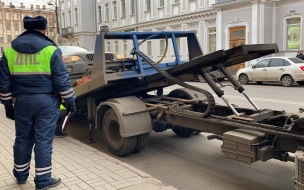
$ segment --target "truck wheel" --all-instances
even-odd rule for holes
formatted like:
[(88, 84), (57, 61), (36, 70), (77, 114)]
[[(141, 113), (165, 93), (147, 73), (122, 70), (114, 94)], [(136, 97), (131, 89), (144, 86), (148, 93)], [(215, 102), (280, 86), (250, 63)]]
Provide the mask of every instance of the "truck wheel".
[(137, 138), (137, 142), (135, 148), (134, 147), (133, 153), (137, 153), (144, 149), (147, 145), (149, 141), (149, 139), (150, 133), (145, 133), (147, 134), (138, 135)]
[(128, 137), (122, 137), (120, 134), (120, 126), (118, 118), (114, 110), (110, 108), (105, 113), (103, 119), (102, 128), (104, 139), (109, 148), (111, 152), (112, 153), (117, 156), (125, 156), (129, 154), (135, 149), (137, 141), (137, 137), (136, 136)]
[[(197, 132), (196, 130), (185, 128), (181, 126), (177, 125), (172, 125), (172, 131), (178, 136), (186, 138), (191, 136)], [(191, 94), (188, 92), (181, 89), (177, 89), (172, 91), (167, 95), (170, 97), (178, 98), (189, 99), (193, 99)], [(202, 76), (201, 78), (203, 78)]]
[(177, 136), (186, 138), (191, 136), (195, 133), (198, 132), (191, 129), (185, 128), (180, 126), (174, 125), (176, 126), (172, 126), (172, 130)]

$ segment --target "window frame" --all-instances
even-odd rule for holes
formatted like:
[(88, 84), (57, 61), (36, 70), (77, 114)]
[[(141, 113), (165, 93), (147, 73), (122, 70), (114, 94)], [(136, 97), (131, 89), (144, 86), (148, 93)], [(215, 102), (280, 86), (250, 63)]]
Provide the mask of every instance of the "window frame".
[[(19, 31), (19, 24), (18, 23), (14, 23), (14, 31)], [(16, 28), (16, 26), (17, 26), (17, 27)]]
[[(165, 2), (164, 0), (159, 0), (158, 3), (159, 3), (158, 6), (160, 8), (164, 8)], [(162, 3), (161, 4), (161, 2), (162, 2)]]
[(137, 7), (135, 5), (136, 1), (135, 0), (131, 0), (130, 5), (130, 15), (134, 16), (135, 14), (136, 16), (136, 11), (135, 7)]
[[(268, 64), (268, 67), (272, 68), (275, 67), (282, 67), (286, 66), (285, 63), (285, 59), (279, 58), (274, 58), (270, 59), (270, 60)], [(283, 65), (277, 66), (273, 66), (271, 65), (274, 60), (277, 61), (278, 60), (282, 61)]]
[(71, 17), (72, 14), (70, 9), (68, 12), (68, 27), (72, 26), (72, 15)]
[[(292, 15), (294, 16), (289, 16), (284, 18), (283, 23), (283, 49), (287, 51), (293, 51), (298, 50), (302, 48), (302, 42), (301, 44), (303, 37), (303, 20), (303, 16), (301, 15)], [(299, 47), (293, 48), (288, 48), (288, 26), (292, 26), (293, 25), (301, 25), (299, 26), (300, 30), (300, 36), (299, 43), (300, 41)], [(289, 19), (293, 19), (294, 18), (300, 18), (300, 22), (297, 24), (287, 24), (287, 22)]]
[(151, 0), (146, 0), (145, 3), (145, 11), (151, 11)]
[(108, 17), (110, 17), (109, 4), (110, 3), (106, 3), (105, 6), (105, 21), (109, 21), (110, 18)]
[(112, 16), (113, 18), (111, 19), (117, 19), (118, 15), (117, 10), (117, 5), (116, 1), (113, 1), (112, 4), (113, 11)]
[(11, 35), (7, 35), (7, 41), (8, 43), (12, 41), (12, 39)]
[(102, 23), (102, 7), (100, 4), (97, 8), (98, 10), (98, 23)]
[[(254, 68), (258, 68), (256, 69), (260, 68), (264, 68), (269, 66), (270, 60), (271, 59), (264, 59), (260, 61), (254, 65)], [(257, 67), (258, 64), (262, 62), (263, 61), (268, 61), (266, 66), (264, 67)]]
[(11, 25), (10, 21), (6, 23), (6, 28), (7, 30), (11, 30)]
[(125, 0), (121, 0), (121, 17), (124, 18), (126, 17), (126, 1)]
[[(216, 27), (211, 27), (207, 28), (207, 33), (208, 37), (207, 35), (208, 41), (207, 39), (208, 43), (208, 53), (211, 53), (216, 51)], [(213, 51), (212, 49), (211, 51), (210, 40), (210, 35), (215, 35), (215, 50)], [(215, 29), (215, 31), (213, 32), (210, 31), (213, 30)]]
[(75, 25), (78, 25), (79, 21), (78, 16), (78, 8), (76, 8), (78, 7), (74, 8), (75, 17), (74, 15), (75, 20), (74, 18)]

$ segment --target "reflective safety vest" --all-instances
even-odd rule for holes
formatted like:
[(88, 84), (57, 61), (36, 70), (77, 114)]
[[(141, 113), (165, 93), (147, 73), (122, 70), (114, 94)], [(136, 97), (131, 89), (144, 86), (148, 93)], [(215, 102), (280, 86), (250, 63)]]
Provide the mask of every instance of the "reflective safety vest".
[(11, 75), (31, 75), (36, 74), (51, 75), (51, 58), (53, 54), (57, 48), (51, 45), (44, 48), (40, 51), (34, 54), (30, 54), (22, 53), (18, 52), (11, 47), (5, 50), (4, 53), (8, 63), (9, 70)]
[(61, 103), (60, 108), (60, 110), (65, 110), (66, 109)]

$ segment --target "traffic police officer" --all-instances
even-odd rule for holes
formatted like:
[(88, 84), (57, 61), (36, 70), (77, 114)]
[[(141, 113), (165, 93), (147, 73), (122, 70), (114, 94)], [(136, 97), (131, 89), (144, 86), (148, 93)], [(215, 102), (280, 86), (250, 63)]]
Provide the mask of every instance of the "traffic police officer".
[(32, 148), (35, 144), (34, 150), (35, 154), (35, 167), (36, 175), (34, 180), (37, 189), (47, 189), (59, 185), (61, 181), (60, 178), (51, 178), (52, 164), (51, 165), (52, 145), (56, 124), (59, 114), (59, 99), (63, 98), (67, 105), (67, 112), (76, 112), (75, 95), (70, 84), (68, 72), (61, 58), (61, 51), (52, 40), (45, 36), (45, 31), (47, 27), (47, 21), (45, 17), (39, 16), (33, 18), (26, 16), (23, 20), (25, 31), (11, 42), (11, 47), (5, 50), (0, 63), (0, 98), (5, 107), (6, 113), (6, 117), (15, 121), (16, 136), (14, 146), (14, 166), (13, 173), (16, 178), (18, 183), (25, 183), (29, 175)]

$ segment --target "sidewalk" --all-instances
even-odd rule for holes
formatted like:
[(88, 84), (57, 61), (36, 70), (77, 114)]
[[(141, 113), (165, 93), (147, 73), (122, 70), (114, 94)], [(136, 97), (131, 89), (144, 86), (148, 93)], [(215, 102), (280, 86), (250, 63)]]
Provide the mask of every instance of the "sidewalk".
[[(139, 170), (127, 164), (109, 156), (81, 142), (70, 137), (54, 139), (53, 149), (52, 170), (53, 176), (60, 177), (62, 181), (60, 185), (51, 189), (70, 190), (76, 190), (83, 189), (87, 190), (91, 189), (102, 190), (177, 190), (170, 186), (165, 186), (162, 182)], [(0, 190), (18, 190), (23, 189), (30, 190), (35, 189), (34, 178), (35, 172), (34, 153), (32, 157), (30, 175), (27, 183), (23, 185), (17, 185), (15, 179), (12, 174), (13, 164), (13, 145), (15, 136), (14, 123), (13, 121), (6, 119), (4, 111), (3, 105), (0, 105)]]

